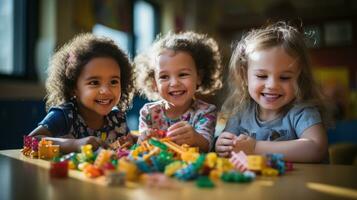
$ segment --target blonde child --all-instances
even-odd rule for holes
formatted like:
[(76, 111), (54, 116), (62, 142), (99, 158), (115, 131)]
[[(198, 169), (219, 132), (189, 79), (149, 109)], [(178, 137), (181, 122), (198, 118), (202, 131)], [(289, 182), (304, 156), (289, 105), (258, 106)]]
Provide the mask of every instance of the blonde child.
[(216, 143), (216, 150), (220, 156), (229, 156), (231, 151), (238, 151), (242, 150), (246, 153), (251, 154), (280, 153), (284, 154), (286, 160), (296, 162), (319, 162), (325, 158), (327, 150), (327, 138), (324, 123), (325, 116), (320, 116), (326, 113), (321, 101), (320, 92), (314, 81), (306, 47), (303, 36), (297, 29), (282, 22), (264, 28), (250, 31), (238, 44), (232, 56), (230, 64), (230, 76), (231, 90), (230, 95), (224, 104), (224, 108), (231, 111), (231, 116)]
[(131, 101), (134, 91), (133, 82), (134, 84), (133, 70), (126, 54), (108, 38), (97, 37), (88, 33), (78, 35), (55, 53), (51, 60), (48, 72), (48, 78), (46, 82), (47, 97), (46, 106), (49, 110), (47, 115), (39, 124), (37, 128), (30, 133), (30, 136), (46, 137), (59, 145), (62, 152), (66, 153), (79, 150), (82, 145), (87, 144), (92, 144), (95, 150), (102, 145), (111, 143), (118, 139), (131, 139), (128, 135), (129, 131), (126, 122), (125, 111), (128, 107)]
[(198, 147), (202, 151), (207, 152), (211, 147), (216, 121), (216, 106), (195, 98), (195, 94), (211, 94), (221, 87), (221, 72), (222, 68), (220, 54), (217, 44), (213, 39), (201, 34), (190, 32), (184, 32), (177, 34), (170, 33), (157, 39), (150, 50), (146, 53), (140, 55), (134, 60), (137, 73), (137, 85), (139, 90), (150, 100), (159, 100), (152, 103), (146, 103), (140, 111), (139, 128), (140, 135), (139, 141), (145, 139), (148, 134), (155, 134), (155, 130), (162, 130), (167, 131), (167, 136), (171, 138), (177, 144), (185, 144)]

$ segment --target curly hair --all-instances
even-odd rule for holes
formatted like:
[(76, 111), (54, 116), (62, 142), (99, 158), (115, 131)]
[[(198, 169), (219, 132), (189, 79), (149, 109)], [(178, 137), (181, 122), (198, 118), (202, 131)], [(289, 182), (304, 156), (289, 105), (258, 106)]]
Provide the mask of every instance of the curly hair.
[(149, 50), (137, 56), (134, 61), (135, 70), (137, 75), (136, 84), (141, 95), (145, 95), (150, 100), (156, 100), (160, 99), (159, 93), (154, 90), (155, 74), (155, 69), (157, 65), (157, 58), (164, 50), (172, 50), (176, 52), (180, 51), (185, 52), (191, 55), (195, 63), (198, 72), (201, 77), (202, 83), (198, 86), (197, 93), (202, 94), (213, 94), (214, 92), (222, 87), (222, 70), (221, 57), (217, 43), (213, 38), (210, 38), (206, 35), (188, 31), (175, 34), (170, 32), (165, 35), (159, 35), (152, 46)]
[(50, 107), (59, 105), (69, 101), (73, 95), (77, 80), (84, 67), (92, 58), (105, 57), (113, 58), (119, 65), (122, 76), (120, 77), (121, 91), (121, 97), (117, 107), (122, 111), (125, 111), (129, 106), (134, 94), (134, 73), (132, 65), (125, 52), (118, 47), (111, 39), (103, 37), (97, 37), (90, 33), (83, 33), (76, 36), (70, 41), (62, 47), (52, 56), (48, 70), (48, 77), (46, 81), (46, 89), (47, 93), (46, 98), (46, 109), (48, 110)]
[(297, 81), (298, 87), (296, 93), (296, 99), (291, 104), (301, 103), (305, 103), (317, 106), (323, 119), (326, 124), (324, 125), (329, 125), (330, 121), (330, 117), (326, 111), (326, 106), (322, 100), (322, 94), (318, 84), (314, 80), (309, 57), (304, 39), (304, 35), (298, 31), (295, 27), (291, 26), (284, 22), (277, 22), (277, 23), (264, 27), (264, 28), (252, 30), (245, 35), (243, 37), (236, 46), (231, 58), (229, 66), (229, 75), (228, 82), (230, 90), (227, 98), (223, 105), (223, 110), (228, 116), (238, 112), (242, 112), (250, 106), (257, 103), (250, 97), (248, 90), (247, 72), (249, 64), (248, 61), (249, 57), (253, 52), (270, 48), (280, 46), (291, 56), (297, 59), (298, 64), (301, 71)]

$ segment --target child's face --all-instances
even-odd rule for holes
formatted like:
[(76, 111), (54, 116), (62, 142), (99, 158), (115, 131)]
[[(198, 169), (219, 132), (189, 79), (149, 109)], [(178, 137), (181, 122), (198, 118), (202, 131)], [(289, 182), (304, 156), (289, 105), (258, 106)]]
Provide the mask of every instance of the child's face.
[(111, 111), (114, 106), (118, 104), (121, 95), (120, 72), (120, 68), (116, 61), (111, 58), (99, 57), (91, 60), (85, 65), (82, 71), (77, 80), (76, 87), (74, 93), (77, 99), (79, 107), (79, 111), (83, 117), (93, 117), (97, 116), (102, 117), (106, 115)]
[(184, 111), (189, 108), (190, 105), (196, 91), (197, 85), (201, 84), (200, 83), (200, 78), (197, 71), (195, 63), (191, 55), (185, 52), (181, 51), (175, 52), (170, 50), (166, 50), (159, 56), (158, 61), (158, 65), (155, 71), (155, 86), (160, 96), (165, 100), (171, 105)]
[(250, 95), (260, 107), (260, 113), (262, 114), (277, 115), (281, 110), (281, 108), (291, 102), (296, 97), (297, 81), (300, 71), (298, 65), (297, 59), (288, 55), (282, 47), (274, 47), (272, 48), (266, 49), (254, 52), (249, 56), (247, 77), (248, 81), (248, 89)]

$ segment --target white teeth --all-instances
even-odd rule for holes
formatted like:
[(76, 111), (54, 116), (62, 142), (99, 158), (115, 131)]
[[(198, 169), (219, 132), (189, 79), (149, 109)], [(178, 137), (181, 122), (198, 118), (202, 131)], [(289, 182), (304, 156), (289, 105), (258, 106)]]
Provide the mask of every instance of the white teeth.
[(175, 92), (171, 92), (168, 94), (173, 95), (181, 95), (185, 92), (183, 91), (173, 91)]
[(269, 94), (266, 93), (262, 94), (266, 97), (271, 98), (276, 98), (280, 96), (281, 95), (275, 94)]
[(110, 100), (98, 100), (96, 101), (100, 104), (109, 104), (110, 102)]

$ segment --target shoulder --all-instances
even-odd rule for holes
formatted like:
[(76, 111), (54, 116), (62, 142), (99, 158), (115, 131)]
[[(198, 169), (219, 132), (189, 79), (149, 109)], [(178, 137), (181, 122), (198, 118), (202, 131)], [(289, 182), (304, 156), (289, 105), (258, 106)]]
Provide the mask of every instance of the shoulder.
[(288, 110), (288, 114), (287, 112), (288, 117), (298, 117), (305, 116), (320, 117), (320, 114), (317, 107), (313, 105), (309, 104), (295, 104), (297, 105), (293, 105), (289, 111)]
[(145, 110), (147, 111), (160, 110), (163, 108), (162, 103), (162, 101), (155, 101), (157, 102), (152, 102), (144, 104), (144, 105), (141, 109), (142, 111)]
[(54, 106), (49, 109), (48, 114), (56, 114), (56, 116), (62, 116), (68, 120), (68, 118), (73, 118), (74, 106), (74, 104), (70, 102), (69, 102), (56, 106)]
[(141, 116), (152, 115), (154, 113), (159, 114), (157, 113), (162, 113), (163, 111), (162, 101), (155, 101), (157, 102), (152, 102), (144, 104), (144, 105), (140, 110), (140, 114)]
[(204, 110), (208, 112), (216, 112), (217, 110), (216, 106), (212, 104), (210, 104), (206, 102), (199, 99), (196, 99), (193, 104), (192, 107), (195, 110)]
[(120, 111), (117, 107), (114, 107), (108, 115), (110, 117), (116, 117), (114, 118), (125, 120), (126, 118), (126, 117), (125, 113)]

